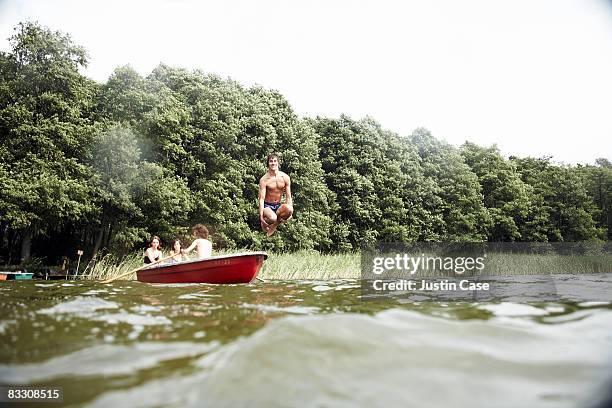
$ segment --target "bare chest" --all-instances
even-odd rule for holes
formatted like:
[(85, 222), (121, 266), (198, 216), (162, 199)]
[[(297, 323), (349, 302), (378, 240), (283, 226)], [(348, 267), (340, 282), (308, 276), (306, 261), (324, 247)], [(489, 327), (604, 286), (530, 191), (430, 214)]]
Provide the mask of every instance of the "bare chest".
[(281, 191), (285, 189), (286, 183), (282, 176), (277, 176), (275, 177), (271, 177), (266, 180), (265, 181), (266, 189), (274, 191), (274, 190)]

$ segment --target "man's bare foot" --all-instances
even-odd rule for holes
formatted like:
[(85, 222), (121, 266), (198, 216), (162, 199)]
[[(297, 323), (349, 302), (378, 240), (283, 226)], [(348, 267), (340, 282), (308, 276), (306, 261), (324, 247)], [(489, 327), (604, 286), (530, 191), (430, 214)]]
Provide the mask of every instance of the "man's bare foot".
[(279, 223), (284, 223), (291, 219), (292, 217), (292, 215), (290, 216), (286, 219), (279, 218)]
[(276, 222), (272, 224), (267, 228), (267, 231), (266, 235), (269, 236), (273, 235), (277, 228), (279, 224), (280, 223)]

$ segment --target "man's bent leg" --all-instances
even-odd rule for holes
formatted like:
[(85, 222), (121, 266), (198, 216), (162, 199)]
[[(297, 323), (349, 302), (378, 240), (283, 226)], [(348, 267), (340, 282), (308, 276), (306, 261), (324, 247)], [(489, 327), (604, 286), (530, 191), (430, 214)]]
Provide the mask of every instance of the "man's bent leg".
[(276, 213), (276, 214), (280, 224), (288, 220), (292, 217), (293, 212), (293, 208), (291, 205), (283, 204), (282, 204)]
[(270, 236), (274, 233), (276, 229), (280, 224), (285, 222), (292, 217), (293, 209), (291, 205), (282, 204), (279, 208), (276, 213), (277, 220), (268, 227), (267, 231), (267, 235)]
[(264, 208), (263, 215), (264, 221), (265, 219), (266, 224), (265, 225), (262, 221), (261, 225), (262, 229), (267, 232), (269, 231), (270, 226), (277, 223), (277, 216), (273, 210), (269, 208)]

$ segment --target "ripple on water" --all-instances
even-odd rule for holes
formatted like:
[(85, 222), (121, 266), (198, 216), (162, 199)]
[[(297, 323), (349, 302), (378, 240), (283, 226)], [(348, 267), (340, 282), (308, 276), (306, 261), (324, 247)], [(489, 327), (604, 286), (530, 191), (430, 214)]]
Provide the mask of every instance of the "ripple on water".
[(536, 316), (540, 316), (549, 315), (548, 311), (530, 305), (507, 302), (503, 302), (501, 303), (483, 304), (476, 307), (482, 310), (486, 310), (497, 316)]
[(525, 317), (513, 318), (523, 321), (525, 325), (511, 326), (496, 320), (452, 320), (396, 309), (382, 312), (374, 316), (347, 314), (284, 317), (272, 321), (259, 331), (248, 337), (239, 339), (201, 358), (197, 365), (201, 371), (191, 375), (156, 381), (125, 391), (106, 392), (93, 402), (92, 406), (111, 406), (129, 401), (141, 406), (175, 405), (196, 407), (275, 406), (282, 402), (305, 402), (308, 406), (373, 407), (401, 406), (458, 407), (489, 407), (492, 400), (499, 407), (533, 406), (556, 407), (573, 406), (593, 390), (592, 376), (596, 371), (611, 367), (612, 338), (608, 335), (612, 322), (612, 312), (603, 310), (582, 320), (554, 325), (543, 325)]
[(585, 301), (587, 302), (582, 302), (578, 304), (578, 306), (583, 307), (593, 307), (610, 305), (611, 303), (612, 302), (602, 301)]
[(94, 320), (104, 322), (110, 324), (116, 324), (123, 323), (136, 326), (170, 325), (172, 321), (164, 316), (141, 315), (137, 314), (132, 314), (124, 312), (108, 314), (99, 315), (92, 318)]
[(353, 284), (339, 284), (335, 289), (335, 290), (339, 290), (357, 288), (361, 288), (361, 285)]
[(204, 343), (178, 342), (171, 343), (146, 342), (127, 345), (104, 344), (86, 348), (60, 357), (56, 357), (42, 363), (18, 364), (0, 364), (0, 382), (7, 384), (27, 384), (37, 382), (49, 381), (61, 377), (104, 376), (127, 375), (143, 369), (153, 367), (163, 361), (202, 355), (212, 350), (218, 346), (218, 342)]
[(12, 325), (17, 323), (17, 320), (12, 319), (10, 320), (6, 320), (0, 321), (0, 334), (4, 334), (8, 328)]
[(86, 292), (82, 293), (82, 295), (95, 295), (109, 293), (109, 291), (107, 290), (101, 289), (99, 290), (90, 290)]
[(130, 308), (130, 310), (131, 310), (138, 313), (157, 312), (162, 310), (162, 306), (157, 306), (147, 305), (141, 304), (143, 305), (138, 305)]
[(247, 303), (241, 305), (241, 307), (249, 309), (255, 309), (264, 312), (278, 313), (279, 312), (283, 313), (298, 314), (311, 314), (316, 313), (321, 309), (317, 307), (301, 306), (286, 306), (284, 307), (271, 305), (257, 304), (245, 304)]
[(566, 310), (565, 306), (558, 304), (549, 304), (545, 306), (545, 310), (550, 313), (562, 313), (566, 311)]
[(79, 317), (101, 322), (113, 325), (122, 323), (134, 326), (136, 331), (131, 333), (131, 338), (134, 339), (144, 326), (167, 325), (173, 324), (171, 320), (164, 316), (157, 316), (146, 313), (148, 312), (161, 310), (158, 306), (140, 305), (131, 308), (136, 314), (121, 310), (115, 313), (103, 313), (107, 310), (119, 309), (121, 307), (117, 303), (94, 297), (78, 297), (72, 300), (58, 304), (52, 307), (38, 311), (38, 313), (54, 316), (67, 315)]
[(200, 300), (204, 298), (216, 297), (215, 296), (217, 295), (213, 295), (202, 293), (192, 293), (188, 294), (184, 294), (179, 296), (178, 299), (185, 300)]
[(120, 307), (117, 303), (93, 297), (78, 297), (74, 299), (66, 302), (60, 303), (50, 308), (39, 310), (38, 313), (51, 315), (58, 314), (69, 314), (84, 315), (89, 314), (98, 310), (107, 309), (116, 309)]

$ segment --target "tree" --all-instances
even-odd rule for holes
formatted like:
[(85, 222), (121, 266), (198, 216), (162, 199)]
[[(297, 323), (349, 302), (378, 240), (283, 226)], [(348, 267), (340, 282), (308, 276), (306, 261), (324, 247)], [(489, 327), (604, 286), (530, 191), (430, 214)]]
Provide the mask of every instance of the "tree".
[[(41, 242), (67, 241), (84, 244), (95, 253), (103, 247), (118, 254), (136, 249), (153, 233), (168, 241), (186, 232), (188, 227), (199, 221), (210, 228), (216, 248), (247, 248), (286, 251), (300, 250), (351, 251), (376, 241), (411, 243), (415, 241), (563, 241), (603, 239), (612, 232), (612, 166), (607, 159), (598, 159), (595, 166), (562, 166), (551, 163), (549, 158), (503, 159), (496, 147), (480, 147), (467, 142), (459, 149), (435, 138), (427, 129), (418, 129), (406, 138), (384, 129), (373, 118), (299, 118), (281, 93), (257, 86), (247, 88), (230, 79), (160, 64), (145, 78), (128, 66), (118, 67), (105, 84), (97, 84), (78, 73), (87, 63), (87, 53), (66, 34), (52, 31), (35, 23), (22, 23), (10, 39), (11, 51), (0, 53), (0, 247), (7, 260), (17, 255), (17, 245), (24, 262)], [(274, 150), (282, 156), (282, 170), (291, 176), (295, 211), (293, 219), (268, 238), (260, 230), (257, 209), (258, 181), (266, 170), (265, 157)]]
[(119, 127), (113, 127), (107, 131), (100, 133), (96, 139), (93, 150), (92, 168), (95, 172), (91, 182), (95, 189), (95, 202), (101, 211), (97, 221), (94, 225), (96, 230), (96, 237), (93, 255), (103, 246), (108, 247), (122, 253), (129, 251), (134, 245), (147, 240), (152, 232), (169, 242), (184, 232), (184, 227), (188, 220), (188, 214), (194, 208), (192, 194), (185, 181), (175, 177), (167, 170), (156, 164), (141, 160), (141, 154), (133, 131)]
[(595, 218), (597, 211), (595, 204), (588, 194), (584, 184), (578, 173), (572, 167), (551, 165), (550, 158), (535, 159), (531, 158), (513, 158), (522, 180), (527, 184), (531, 186), (536, 197), (536, 202), (543, 213), (539, 215), (541, 219), (545, 219), (547, 223), (539, 228), (545, 233), (547, 241), (579, 241), (603, 238), (605, 230), (596, 228)]
[(53, 32), (34, 23), (22, 23), (16, 29), (16, 34), (10, 38), (11, 51), (0, 55), (0, 164), (3, 168), (2, 187), (0, 206), (5, 209), (0, 216), (0, 222), (21, 237), (21, 261), (29, 260), (32, 240), (37, 235), (56, 231), (70, 223), (84, 219), (96, 211), (89, 202), (88, 169), (83, 163), (93, 132), (89, 116), (97, 86), (80, 74), (78, 69), (87, 65), (87, 56), (82, 47), (74, 44), (69, 36), (58, 32)]
[(577, 166), (575, 170), (580, 176), (589, 196), (593, 201), (597, 208), (597, 212), (594, 216), (597, 226), (607, 231), (606, 236), (608, 240), (612, 239), (612, 165), (609, 160), (602, 158), (596, 159), (596, 165)]
[(530, 190), (521, 179), (512, 162), (506, 161), (500, 154), (496, 146), (486, 148), (478, 146), (472, 143), (467, 142), (461, 146), (461, 154), (465, 162), (477, 176), (482, 189), (484, 198), (483, 202), (491, 215), (491, 225), (489, 231), (489, 241), (505, 241), (530, 240), (531, 236), (526, 224), (528, 220), (532, 206), (530, 198)]
[(483, 203), (483, 197), (477, 177), (465, 163), (459, 151), (454, 147), (435, 138), (428, 130), (420, 128), (414, 131), (409, 139), (415, 146), (421, 159), (422, 166), (427, 185), (431, 186), (431, 191), (424, 203), (424, 207), (431, 216), (432, 222), (424, 241), (480, 242), (486, 239), (491, 220), (490, 215)]
[(430, 194), (431, 186), (423, 175), (415, 149), (406, 140), (391, 132), (383, 130), (380, 125), (370, 118), (355, 121), (346, 116), (342, 116), (338, 119), (317, 118), (311, 122), (319, 137), (319, 155), (324, 173), (323, 177), (327, 186), (333, 192), (331, 207), (336, 234), (332, 238), (336, 249), (358, 249), (377, 240), (391, 242), (412, 242), (421, 238), (431, 230), (432, 217), (424, 208), (424, 202)]
[[(282, 95), (259, 87), (245, 89), (236, 82), (205, 74), (166, 66), (161, 64), (144, 80), (129, 68), (119, 68), (102, 88), (98, 112), (133, 128), (144, 159), (156, 163), (186, 182), (194, 197), (195, 205), (188, 217), (194, 222), (203, 222), (212, 229), (216, 245), (227, 247), (246, 247), (275, 249), (306, 248), (330, 249), (328, 205), (328, 191), (320, 179), (322, 172), (319, 161), (315, 134), (308, 124), (298, 119)], [(271, 239), (261, 239), (257, 214), (257, 181), (265, 171), (265, 157), (273, 150), (281, 151), (283, 158), (283, 169), (292, 177), (296, 211), (293, 221)]]

